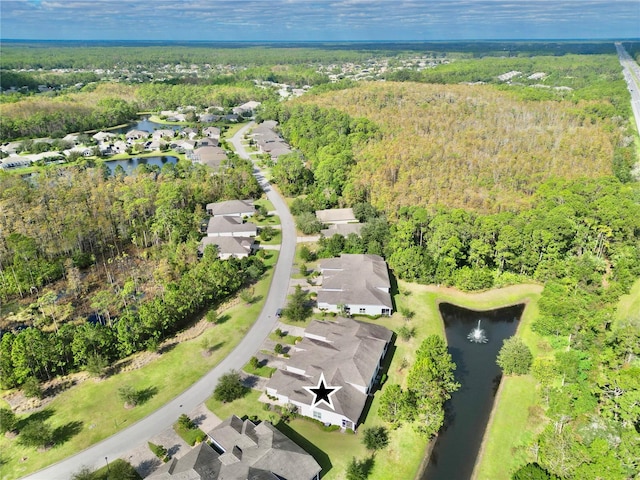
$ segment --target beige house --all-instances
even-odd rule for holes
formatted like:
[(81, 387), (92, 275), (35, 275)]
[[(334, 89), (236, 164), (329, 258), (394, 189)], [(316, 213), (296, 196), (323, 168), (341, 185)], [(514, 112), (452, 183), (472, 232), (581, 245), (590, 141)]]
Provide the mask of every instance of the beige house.
[(367, 254), (343, 254), (339, 257), (322, 260), (319, 264), (319, 268), (322, 278), (322, 284), (317, 296), (317, 306), (319, 310), (340, 313), (370, 315), (371, 316), (384, 315), (388, 316), (392, 314), (393, 306), (390, 290), (391, 286), (390, 279), (386, 263), (380, 256)]
[[(266, 386), (266, 393), (269, 397), (276, 398), (276, 402), (283, 405), (292, 404), (296, 406), (299, 414), (347, 429), (355, 430), (359, 422), (368, 397), (374, 386), (393, 333), (383, 326), (339, 317), (336, 321), (312, 321), (305, 331), (303, 339), (293, 347), (285, 367), (276, 371)], [(336, 390), (331, 396), (331, 406), (325, 402), (314, 403), (315, 397), (308, 389), (319, 384), (322, 375), (327, 387)]]

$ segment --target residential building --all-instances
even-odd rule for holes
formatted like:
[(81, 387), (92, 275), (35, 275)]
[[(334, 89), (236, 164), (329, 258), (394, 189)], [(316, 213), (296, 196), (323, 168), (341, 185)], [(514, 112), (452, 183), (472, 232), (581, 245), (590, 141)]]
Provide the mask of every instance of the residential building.
[(328, 228), (322, 229), (320, 233), (325, 237), (329, 238), (336, 234), (341, 236), (346, 237), (351, 234), (355, 234), (361, 236), (362, 227), (366, 224), (360, 223), (347, 223), (343, 224), (330, 224)]
[(243, 237), (255, 237), (257, 234), (257, 228), (256, 224), (249, 222), (244, 223), (242, 217), (238, 216), (224, 216), (218, 215), (210, 218), (207, 227), (206, 232), (208, 237), (220, 237), (224, 236)]
[(386, 263), (380, 256), (367, 254), (343, 254), (339, 257), (322, 260), (319, 264), (322, 280), (322, 284), (317, 296), (317, 307), (321, 310), (338, 313), (357, 314), (374, 316), (381, 315), (392, 315), (393, 305), (390, 293), (391, 284)]
[(202, 258), (205, 248), (209, 245), (214, 245), (217, 249), (219, 259), (226, 260), (233, 257), (236, 258), (246, 258), (252, 253), (255, 248), (255, 239), (248, 237), (239, 237), (221, 236), (211, 237), (207, 236), (202, 239), (198, 247), (198, 256)]
[(207, 433), (214, 447), (206, 443), (201, 443), (180, 459), (173, 459), (150, 476), (148, 480), (319, 480), (321, 468), (312, 456), (268, 422), (264, 421), (256, 425), (250, 420), (243, 420), (234, 415)]
[(352, 208), (337, 208), (335, 209), (317, 210), (315, 213), (318, 220), (323, 223), (328, 224), (341, 224), (354, 223), (358, 221), (355, 216)]
[[(382, 326), (346, 318), (339, 318), (335, 321), (312, 321), (305, 331), (303, 339), (293, 346), (285, 367), (276, 371), (266, 385), (267, 398), (281, 405), (293, 404), (299, 414), (347, 429), (355, 430), (359, 423), (369, 395), (375, 385), (385, 355), (394, 333)], [(310, 389), (319, 385), (322, 379), (331, 391), (331, 405), (324, 401), (317, 401)]]
[(225, 216), (248, 217), (254, 215), (256, 210), (252, 199), (246, 200), (232, 200), (214, 203), (210, 203), (206, 205), (206, 210), (209, 215), (214, 216)]

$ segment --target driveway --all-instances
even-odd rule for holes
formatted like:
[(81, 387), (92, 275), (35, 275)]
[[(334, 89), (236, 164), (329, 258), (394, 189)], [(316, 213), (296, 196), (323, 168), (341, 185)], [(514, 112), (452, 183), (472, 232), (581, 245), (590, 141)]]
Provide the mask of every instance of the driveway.
[[(258, 351), (264, 340), (275, 327), (277, 319), (273, 313), (286, 302), (295, 251), (296, 235), (293, 219), (285, 202), (271, 186), (261, 170), (255, 165), (254, 173), (267, 196), (274, 206), (281, 221), (282, 238), (280, 255), (274, 270), (274, 276), (262, 311), (253, 326), (240, 343), (231, 353), (197, 382), (164, 406), (129, 427), (73, 456), (24, 478), (31, 480), (67, 480), (84, 466), (94, 469), (100, 468), (105, 465), (105, 459), (127, 458), (129, 452), (146, 445), (148, 441), (168, 429), (182, 413), (189, 412), (200, 406), (211, 394), (221, 376), (232, 369), (241, 370), (243, 365)], [(241, 143), (242, 136), (255, 124), (252, 122), (239, 130), (230, 141), (241, 158), (249, 159), (248, 155)]]

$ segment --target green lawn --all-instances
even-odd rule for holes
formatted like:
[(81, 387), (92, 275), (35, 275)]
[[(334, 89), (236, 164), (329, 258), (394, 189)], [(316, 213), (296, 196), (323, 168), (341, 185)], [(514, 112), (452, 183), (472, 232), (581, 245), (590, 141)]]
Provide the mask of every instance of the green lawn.
[(476, 466), (475, 479), (480, 480), (491, 480), (510, 479), (513, 472), (519, 467), (533, 460), (525, 446), (527, 442), (544, 424), (536, 422), (537, 418), (533, 414), (538, 397), (535, 379), (529, 375), (503, 378), (497, 402), (494, 406), (493, 414), (486, 432), (480, 456), (481, 460)]
[(617, 318), (621, 320), (640, 315), (640, 279), (635, 282), (630, 291), (629, 294), (622, 296), (619, 301), (617, 312)]
[(258, 368), (254, 368), (248, 363), (243, 366), (243, 371), (251, 375), (254, 375), (265, 378), (270, 378), (276, 370), (276, 368), (267, 366), (259, 366)]
[(297, 341), (298, 341), (302, 338), (301, 337), (291, 336), (293, 335), (288, 335), (288, 334), (281, 337), (279, 336), (274, 332), (269, 335), (270, 339), (278, 343), (291, 345), (295, 345)]
[[(219, 315), (222, 321), (210, 328), (193, 340), (181, 342), (154, 361), (139, 369), (122, 373), (103, 380), (90, 379), (64, 392), (54, 399), (47, 408), (54, 413), (48, 421), (53, 428), (62, 427), (68, 430), (80, 430), (63, 444), (41, 453), (18, 444), (17, 439), (10, 440), (0, 435), (0, 449), (2, 461), (0, 465), (0, 478), (8, 480), (26, 475), (71, 455), (93, 444), (134, 423), (166, 403), (198, 380), (229, 353), (240, 341), (258, 316), (270, 284), (273, 268), (269, 268), (266, 276), (255, 285), (254, 296), (261, 300), (249, 305), (239, 302)], [(118, 387), (129, 384), (146, 393), (147, 401), (129, 410), (125, 409), (117, 394)], [(277, 252), (269, 252), (266, 262), (270, 267), (277, 261)], [(203, 355), (206, 349), (208, 356)]]
[(173, 426), (174, 431), (185, 441), (188, 445), (193, 446), (198, 442), (200, 442), (206, 438), (207, 438), (205, 434), (202, 430), (198, 428), (194, 428), (188, 429), (176, 422)]

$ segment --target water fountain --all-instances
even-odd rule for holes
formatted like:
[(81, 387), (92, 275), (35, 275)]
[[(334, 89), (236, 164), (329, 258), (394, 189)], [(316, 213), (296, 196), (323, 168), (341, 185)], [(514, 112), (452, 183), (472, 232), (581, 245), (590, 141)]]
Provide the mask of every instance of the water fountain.
[(467, 337), (471, 342), (478, 343), (487, 343), (488, 339), (486, 335), (484, 330), (480, 326), (482, 320), (478, 320), (478, 324), (476, 328), (475, 328), (469, 333)]

